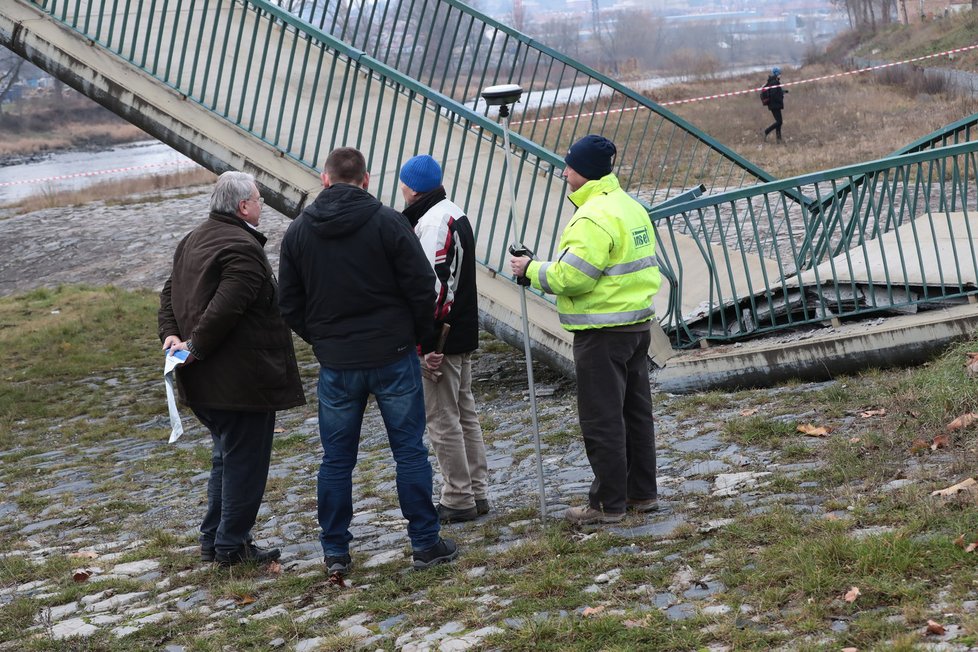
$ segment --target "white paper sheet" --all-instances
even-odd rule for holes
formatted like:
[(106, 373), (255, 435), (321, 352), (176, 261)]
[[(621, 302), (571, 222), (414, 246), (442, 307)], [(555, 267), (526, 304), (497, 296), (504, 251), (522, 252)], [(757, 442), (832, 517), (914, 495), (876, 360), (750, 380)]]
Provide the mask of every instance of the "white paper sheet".
[(183, 428), (181, 419), (177, 408), (174, 390), (174, 369), (185, 362), (188, 356), (188, 352), (184, 350), (179, 350), (171, 352), (168, 351), (165, 358), (164, 371), (163, 373), (166, 391), (168, 408), (171, 425), (171, 433), (168, 442), (173, 443), (177, 441), (183, 433)]

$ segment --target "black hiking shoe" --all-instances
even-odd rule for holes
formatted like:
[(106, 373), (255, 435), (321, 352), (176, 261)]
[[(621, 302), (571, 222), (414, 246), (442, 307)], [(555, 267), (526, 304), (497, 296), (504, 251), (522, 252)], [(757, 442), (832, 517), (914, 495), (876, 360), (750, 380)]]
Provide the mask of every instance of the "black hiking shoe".
[(437, 544), (423, 551), (415, 551), (413, 554), (413, 570), (424, 570), (440, 564), (449, 563), (458, 557), (459, 551), (457, 546), (453, 540), (441, 538)]
[(261, 548), (251, 543), (242, 546), (235, 551), (229, 553), (217, 551), (215, 557), (216, 562), (221, 566), (226, 567), (248, 562), (263, 563), (275, 561), (280, 558), (280, 550), (276, 548), (268, 549)]
[(440, 522), (444, 524), (459, 522), (463, 522), (475, 520), (479, 515), (477, 506), (475, 507), (460, 509), (450, 508), (439, 503), (436, 507)]
[(202, 562), (214, 562), (216, 557), (216, 551), (213, 543), (209, 544), (204, 544), (202, 543), (200, 547), (200, 558)]
[(488, 499), (476, 499), (476, 508), (478, 515), (486, 515), (491, 511), (491, 507), (490, 503)]
[(659, 507), (657, 498), (653, 498), (649, 499), (633, 500), (631, 499), (627, 500), (626, 507), (627, 511), (633, 511), (641, 513), (648, 513), (658, 511)]
[(324, 563), (327, 569), (327, 575), (339, 574), (341, 576), (347, 576), (352, 569), (352, 561), (351, 557), (348, 553), (341, 555), (328, 555), (324, 557)]

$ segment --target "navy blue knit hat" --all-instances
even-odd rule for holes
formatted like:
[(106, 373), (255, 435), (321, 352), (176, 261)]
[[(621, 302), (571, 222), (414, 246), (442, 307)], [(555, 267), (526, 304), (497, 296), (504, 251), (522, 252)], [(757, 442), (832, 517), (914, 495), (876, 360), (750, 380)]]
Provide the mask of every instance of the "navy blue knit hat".
[(617, 153), (616, 146), (608, 139), (599, 135), (591, 134), (582, 138), (573, 144), (564, 159), (566, 164), (576, 172), (585, 178), (590, 180), (599, 179), (611, 173), (615, 157)]
[(435, 189), (441, 185), (443, 173), (441, 168), (434, 158), (428, 155), (419, 155), (411, 158), (401, 167), (399, 178), (408, 187), (418, 193), (425, 193)]

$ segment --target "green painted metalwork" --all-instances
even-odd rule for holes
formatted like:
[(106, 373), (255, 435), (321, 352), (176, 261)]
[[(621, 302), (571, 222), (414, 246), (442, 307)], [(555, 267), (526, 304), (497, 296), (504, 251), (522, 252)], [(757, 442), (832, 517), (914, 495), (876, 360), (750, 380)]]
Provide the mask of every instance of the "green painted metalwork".
[[(978, 263), (971, 223), (978, 201), (975, 170), (978, 162), (978, 140), (931, 148), (867, 163), (802, 176), (693, 200), (682, 205), (650, 211), (660, 242), (660, 254), (674, 283), (668, 319), (677, 346), (688, 346), (701, 339), (731, 341), (788, 328), (817, 325), (830, 320), (881, 314), (903, 313), (966, 302), (978, 291)], [(698, 306), (683, 305), (683, 297), (690, 283), (706, 290), (707, 302)], [(796, 203), (785, 199), (788, 191), (815, 197), (811, 203)]]
[(279, 0), (282, 7), (320, 29), (466, 106), (484, 112), (478, 93), (486, 84), (517, 83), (529, 91), (514, 109), (513, 130), (548, 150), (563, 154), (572, 142), (590, 132), (602, 133), (615, 141), (619, 150), (616, 171), (624, 188), (648, 204), (656, 204), (702, 182), (711, 193), (773, 180), (771, 175), (644, 95), (548, 47), (457, 0), (381, 0), (369, 3), (354, 3), (343, 0)]
[[(563, 188), (561, 152), (574, 137), (601, 130), (623, 144), (617, 172), (646, 206), (678, 195), (685, 185), (705, 184), (715, 194), (649, 211), (658, 235), (660, 265), (671, 286), (669, 311), (660, 316), (680, 347), (703, 338), (726, 341), (824, 321), (954, 303), (974, 294), (978, 272), (968, 216), (976, 211), (974, 118), (912, 145), (914, 152), (865, 164), (746, 187), (766, 175), (640, 96), (473, 12), (454, 0), (413, 0), (418, 12), (409, 14), (419, 40), (407, 40), (407, 26), (384, 33), (378, 26), (396, 27), (407, 19), (400, 1), (350, 4), (328, 25), (314, 2), (294, 2), (289, 11), (266, 0), (14, 0), (31, 3), (65, 25), (241, 129), (243, 138), (255, 137), (313, 171), (332, 147), (352, 144), (365, 152), (371, 170), (393, 170), (417, 152), (430, 152), (449, 162), (446, 188), (471, 214), (485, 265), (506, 275), (506, 245), (516, 234), (542, 257), (553, 257), (560, 224), (566, 223), (571, 205), (551, 202), (554, 188)], [(504, 210), (506, 165), (500, 125), (471, 100), (485, 84), (517, 81), (530, 90), (512, 136), (519, 203), (515, 225)], [(376, 175), (370, 189), (390, 205), (401, 201), (395, 174)], [(586, 96), (583, 104), (560, 101), (562, 89), (577, 88)], [(689, 305), (689, 296), (707, 297), (700, 305)]]

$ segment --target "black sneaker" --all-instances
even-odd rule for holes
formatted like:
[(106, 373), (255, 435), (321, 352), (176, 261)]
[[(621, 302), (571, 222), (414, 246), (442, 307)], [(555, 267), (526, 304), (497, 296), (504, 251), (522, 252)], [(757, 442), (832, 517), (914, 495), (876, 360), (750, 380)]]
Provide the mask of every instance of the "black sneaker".
[(200, 558), (202, 562), (214, 562), (216, 555), (216, 551), (213, 543), (207, 544), (202, 543), (200, 547)]
[(437, 544), (423, 551), (415, 551), (413, 554), (413, 570), (424, 570), (436, 565), (448, 563), (452, 561), (458, 557), (459, 551), (457, 546), (453, 540), (441, 538)]
[(439, 503), (436, 507), (440, 522), (444, 524), (469, 521), (475, 520), (479, 515), (477, 507), (461, 509), (450, 508)]
[(218, 564), (226, 567), (248, 562), (263, 563), (275, 561), (280, 558), (280, 550), (276, 548), (268, 549), (261, 548), (256, 545), (250, 543), (242, 546), (237, 550), (230, 553), (219, 551), (216, 552), (215, 559)]
[(338, 574), (342, 576), (348, 575), (352, 568), (352, 557), (348, 554), (332, 556), (328, 555), (324, 557), (324, 562), (328, 575)]
[(476, 499), (476, 509), (479, 516), (487, 514), (491, 511), (491, 507), (490, 503), (488, 499)]

